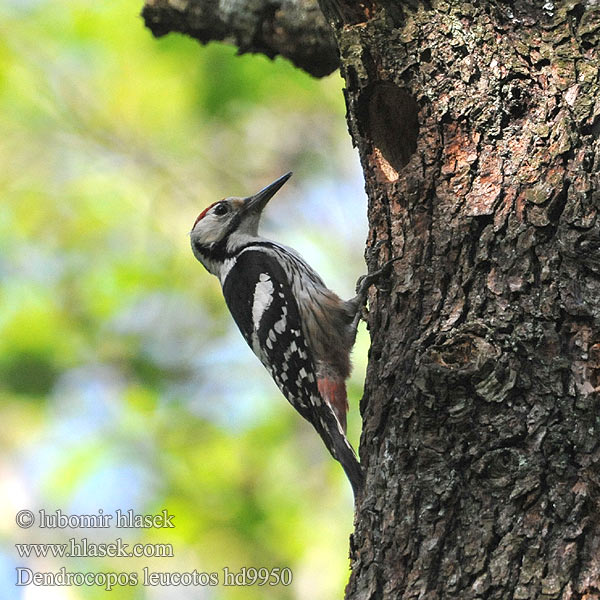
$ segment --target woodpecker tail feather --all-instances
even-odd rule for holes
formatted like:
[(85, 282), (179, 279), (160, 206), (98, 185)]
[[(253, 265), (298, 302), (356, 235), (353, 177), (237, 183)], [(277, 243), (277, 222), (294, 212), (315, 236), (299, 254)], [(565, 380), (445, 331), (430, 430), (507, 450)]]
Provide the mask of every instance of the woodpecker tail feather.
[(331, 416), (337, 418), (337, 423), (331, 423), (327, 429), (331, 438), (330, 443), (324, 439), (333, 456), (340, 462), (352, 486), (355, 500), (359, 497), (363, 490), (364, 478), (362, 468), (352, 447), (345, 436), (346, 428), (346, 416), (348, 409), (347, 393), (344, 379), (336, 379), (328, 377), (322, 377), (317, 380), (319, 393), (332, 410)]
[(348, 409), (348, 405), (345, 381), (342, 379), (336, 379), (324, 377), (317, 380), (318, 388), (321, 395), (330, 406), (334, 412), (345, 434), (347, 428), (346, 417)]
[(362, 494), (364, 486), (364, 476), (362, 468), (356, 457), (353, 449), (350, 445), (345, 436), (336, 436), (333, 442), (336, 456), (334, 457), (339, 461), (347, 476), (351, 484), (353, 491), (356, 502)]
[(347, 439), (340, 423), (333, 410), (327, 405), (321, 401), (320, 404), (316, 399), (312, 404), (312, 409), (314, 412), (313, 418), (310, 419), (329, 451), (336, 460), (339, 461), (347, 476), (353, 489), (355, 502), (362, 494), (364, 479), (362, 468), (351, 445)]

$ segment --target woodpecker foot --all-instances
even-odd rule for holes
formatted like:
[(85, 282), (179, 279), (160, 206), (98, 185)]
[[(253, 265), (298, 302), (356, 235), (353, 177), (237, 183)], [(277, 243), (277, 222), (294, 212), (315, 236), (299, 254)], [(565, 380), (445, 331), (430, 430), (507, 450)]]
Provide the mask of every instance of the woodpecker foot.
[(366, 308), (367, 293), (370, 286), (377, 282), (390, 268), (393, 263), (402, 257), (396, 257), (389, 260), (379, 269), (371, 273), (362, 276), (357, 280), (356, 289), (356, 296), (348, 302), (351, 307), (355, 315), (351, 326), (355, 336), (360, 319), (367, 321), (368, 312)]
[(389, 260), (379, 269), (371, 273), (362, 276), (357, 280), (356, 289), (357, 297), (363, 299), (362, 304), (366, 301), (366, 298), (369, 287), (375, 283), (384, 275), (389, 272), (390, 267), (393, 263), (401, 258), (400, 255), (399, 257), (395, 257)]

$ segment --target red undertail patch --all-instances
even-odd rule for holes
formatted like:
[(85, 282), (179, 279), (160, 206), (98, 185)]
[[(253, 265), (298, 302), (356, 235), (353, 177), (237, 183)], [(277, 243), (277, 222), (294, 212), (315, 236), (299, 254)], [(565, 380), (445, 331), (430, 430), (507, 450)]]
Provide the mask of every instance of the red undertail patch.
[(346, 414), (348, 410), (348, 405), (345, 381), (326, 378), (320, 378), (317, 381), (319, 391), (321, 395), (333, 410), (345, 433), (346, 430)]

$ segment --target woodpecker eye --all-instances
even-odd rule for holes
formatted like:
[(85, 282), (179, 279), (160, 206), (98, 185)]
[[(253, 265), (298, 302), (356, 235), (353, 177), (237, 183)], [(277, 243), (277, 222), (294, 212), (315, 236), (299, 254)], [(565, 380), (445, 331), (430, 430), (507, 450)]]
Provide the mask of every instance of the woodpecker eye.
[(214, 214), (218, 216), (222, 216), (228, 213), (229, 212), (229, 208), (227, 204), (223, 202), (222, 202), (218, 204), (217, 204), (214, 209)]

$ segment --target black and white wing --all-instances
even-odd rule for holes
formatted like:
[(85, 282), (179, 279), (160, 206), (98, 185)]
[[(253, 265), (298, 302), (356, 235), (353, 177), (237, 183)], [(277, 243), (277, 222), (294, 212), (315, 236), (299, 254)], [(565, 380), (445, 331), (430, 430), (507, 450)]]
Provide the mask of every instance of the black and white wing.
[(352, 448), (348, 442), (335, 414), (319, 394), (315, 373), (314, 361), (304, 339), (299, 311), (284, 269), (273, 255), (261, 248), (248, 248), (239, 254), (223, 283), (223, 293), (229, 309), (244, 338), (267, 369), (282, 393), (297, 411), (315, 427), (331, 454), (342, 464), (356, 495), (362, 486), (362, 471)]

